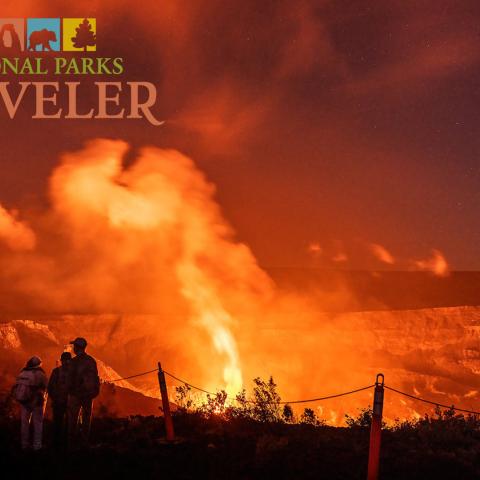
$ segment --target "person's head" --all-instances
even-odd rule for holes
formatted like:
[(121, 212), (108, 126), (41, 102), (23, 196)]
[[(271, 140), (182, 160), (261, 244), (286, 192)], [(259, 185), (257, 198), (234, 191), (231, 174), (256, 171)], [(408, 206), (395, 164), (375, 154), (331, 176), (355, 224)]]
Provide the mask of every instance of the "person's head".
[(66, 365), (71, 360), (72, 356), (70, 352), (63, 352), (61, 355), (60, 360), (62, 365)]
[(40, 367), (41, 363), (42, 365), (42, 360), (38, 357), (37, 356), (33, 356), (28, 360), (26, 364), (26, 368), (35, 368)]
[(73, 350), (76, 355), (78, 355), (81, 353), (85, 352), (87, 345), (87, 341), (84, 339), (86, 338), (78, 337), (76, 339), (70, 342), (73, 346)]

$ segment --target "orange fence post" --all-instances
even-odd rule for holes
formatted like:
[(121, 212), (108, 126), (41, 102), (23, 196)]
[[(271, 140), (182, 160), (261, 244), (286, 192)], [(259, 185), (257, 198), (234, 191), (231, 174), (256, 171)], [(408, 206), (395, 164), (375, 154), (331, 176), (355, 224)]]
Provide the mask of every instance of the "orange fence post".
[(164, 419), (166, 431), (166, 437), (167, 441), (174, 441), (175, 437), (173, 423), (171, 414), (170, 410), (170, 406), (164, 372), (161, 367), (161, 363), (158, 361), (158, 378), (161, 396)]
[(368, 469), (367, 480), (378, 480), (381, 437), (382, 415), (383, 411), (384, 389), (384, 375), (380, 372), (376, 377), (374, 396), (372, 420), (371, 426), (369, 452)]

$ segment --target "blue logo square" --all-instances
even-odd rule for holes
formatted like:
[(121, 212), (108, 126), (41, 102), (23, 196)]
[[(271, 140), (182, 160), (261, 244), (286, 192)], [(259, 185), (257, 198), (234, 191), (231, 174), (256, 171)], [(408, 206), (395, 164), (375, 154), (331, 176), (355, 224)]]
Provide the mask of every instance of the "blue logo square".
[(27, 50), (32, 51), (60, 51), (60, 40), (61, 36), (60, 25), (60, 18), (27, 18)]

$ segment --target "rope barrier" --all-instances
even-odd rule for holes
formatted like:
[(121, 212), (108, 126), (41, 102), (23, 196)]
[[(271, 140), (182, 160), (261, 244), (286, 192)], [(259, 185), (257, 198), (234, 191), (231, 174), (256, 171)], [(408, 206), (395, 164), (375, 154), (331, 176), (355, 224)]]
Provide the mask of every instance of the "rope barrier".
[(166, 374), (170, 377), (196, 390), (200, 391), (209, 395), (215, 395), (215, 393), (211, 392), (196, 386), (192, 384), (177, 377), (170, 373), (165, 370), (163, 370), (165, 374)]
[(375, 384), (374, 384), (363, 387), (343, 393), (335, 394), (328, 396), (321, 397), (310, 399), (304, 400), (286, 401), (282, 401), (278, 403), (280, 404), (296, 404), (312, 402), (321, 401), (348, 395), (352, 394), (369, 389), (375, 386)]
[[(480, 416), (480, 412), (456, 407), (453, 405), (448, 405), (432, 401), (407, 393), (386, 385), (383, 387), (396, 393), (410, 398), (419, 401), (436, 406), (457, 411)], [(349, 391), (332, 395), (302, 400), (282, 401), (276, 403), (284, 405), (289, 404), (296, 404), (317, 402), (349, 395), (373, 388), (376, 385), (374, 384)], [(164, 373), (173, 379), (189, 387), (206, 394), (214, 396), (216, 393), (206, 390), (180, 378), (165, 370), (163, 370)], [(146, 375), (158, 371), (158, 369), (155, 369), (125, 377), (109, 380), (109, 382), (117, 382)], [(254, 400), (244, 400), (248, 403), (258, 403)], [(226, 398), (232, 398), (230, 396)]]
[(459, 408), (452, 405), (451, 406), (428, 400), (409, 394), (388, 386), (384, 384), (384, 388), (413, 399), (440, 407), (451, 409), (456, 411), (463, 412), (475, 415), (480, 415), (480, 412)]
[(158, 371), (158, 369), (154, 369), (146, 372), (140, 373), (133, 375), (121, 378), (119, 378), (112, 380), (107, 380), (110, 382), (117, 382), (130, 379), (133, 378), (149, 374)]
[[(368, 386), (346, 392), (327, 396), (310, 399), (303, 400), (285, 401), (281, 401), (277, 404), (293, 404), (306, 403), (330, 399), (339, 397), (344, 396), (366, 390), (375, 386), (374, 384)], [(179, 378), (168, 372), (164, 370), (164, 373), (176, 380), (192, 388), (200, 391), (209, 395), (215, 395), (215, 393), (206, 390), (195, 386), (188, 382)], [(247, 403), (258, 403), (254, 400), (246, 400)]]
[[(374, 384), (345, 392), (326, 396), (302, 400), (281, 401), (277, 395), (278, 401), (264, 401), (248, 400), (243, 398), (237, 401), (252, 404), (268, 404), (281, 405), (297, 404), (321, 401), (349, 395), (370, 389), (374, 386), (373, 405), (371, 412), (371, 419), (367, 476), (368, 480), (378, 480), (380, 464), (380, 450), (382, 426), (382, 417), (384, 401), (384, 388), (414, 400), (456, 411), (480, 416), (480, 412), (450, 406), (422, 398), (385, 385), (383, 373), (378, 373)], [(112, 383), (149, 374), (157, 371), (161, 397), (166, 437), (167, 442), (175, 442), (175, 437), (173, 421), (170, 409), (170, 402), (168, 394), (165, 375), (188, 387), (212, 396), (221, 395), (221, 399), (231, 398), (224, 390), (214, 393), (194, 385), (162, 369), (160, 361), (157, 369), (113, 380)]]

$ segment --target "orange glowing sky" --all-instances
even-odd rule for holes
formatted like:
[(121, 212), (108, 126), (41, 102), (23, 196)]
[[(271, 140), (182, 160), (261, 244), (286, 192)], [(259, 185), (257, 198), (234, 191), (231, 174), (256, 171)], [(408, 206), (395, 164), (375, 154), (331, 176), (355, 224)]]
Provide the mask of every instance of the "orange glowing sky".
[(143, 121), (34, 121), (25, 113), (11, 121), (3, 110), (0, 116), (2, 139), (0, 204), (7, 208), (38, 209), (38, 198), (47, 203), (45, 184), (62, 151), (79, 149), (87, 138), (98, 137), (122, 138), (135, 147), (147, 144), (176, 149), (191, 157), (217, 187), (217, 199), (230, 223), (263, 266), (310, 266), (376, 269), (442, 268), (434, 263), (436, 250), (445, 256), (451, 269), (480, 269), (477, 251), (479, 232), (477, 217), (479, 202), (477, 157), (479, 142), (477, 115), (480, 89), (478, 34), (480, 4), (476, 2), (394, 0), (389, 2), (309, 1), (181, 1), (81, 0), (67, 4), (61, 0), (3, 1), (2, 17), (97, 17), (99, 56), (125, 57), (126, 72), (122, 80), (148, 80), (158, 85), (160, 103), (159, 116), (167, 121), (165, 127), (154, 127)]

